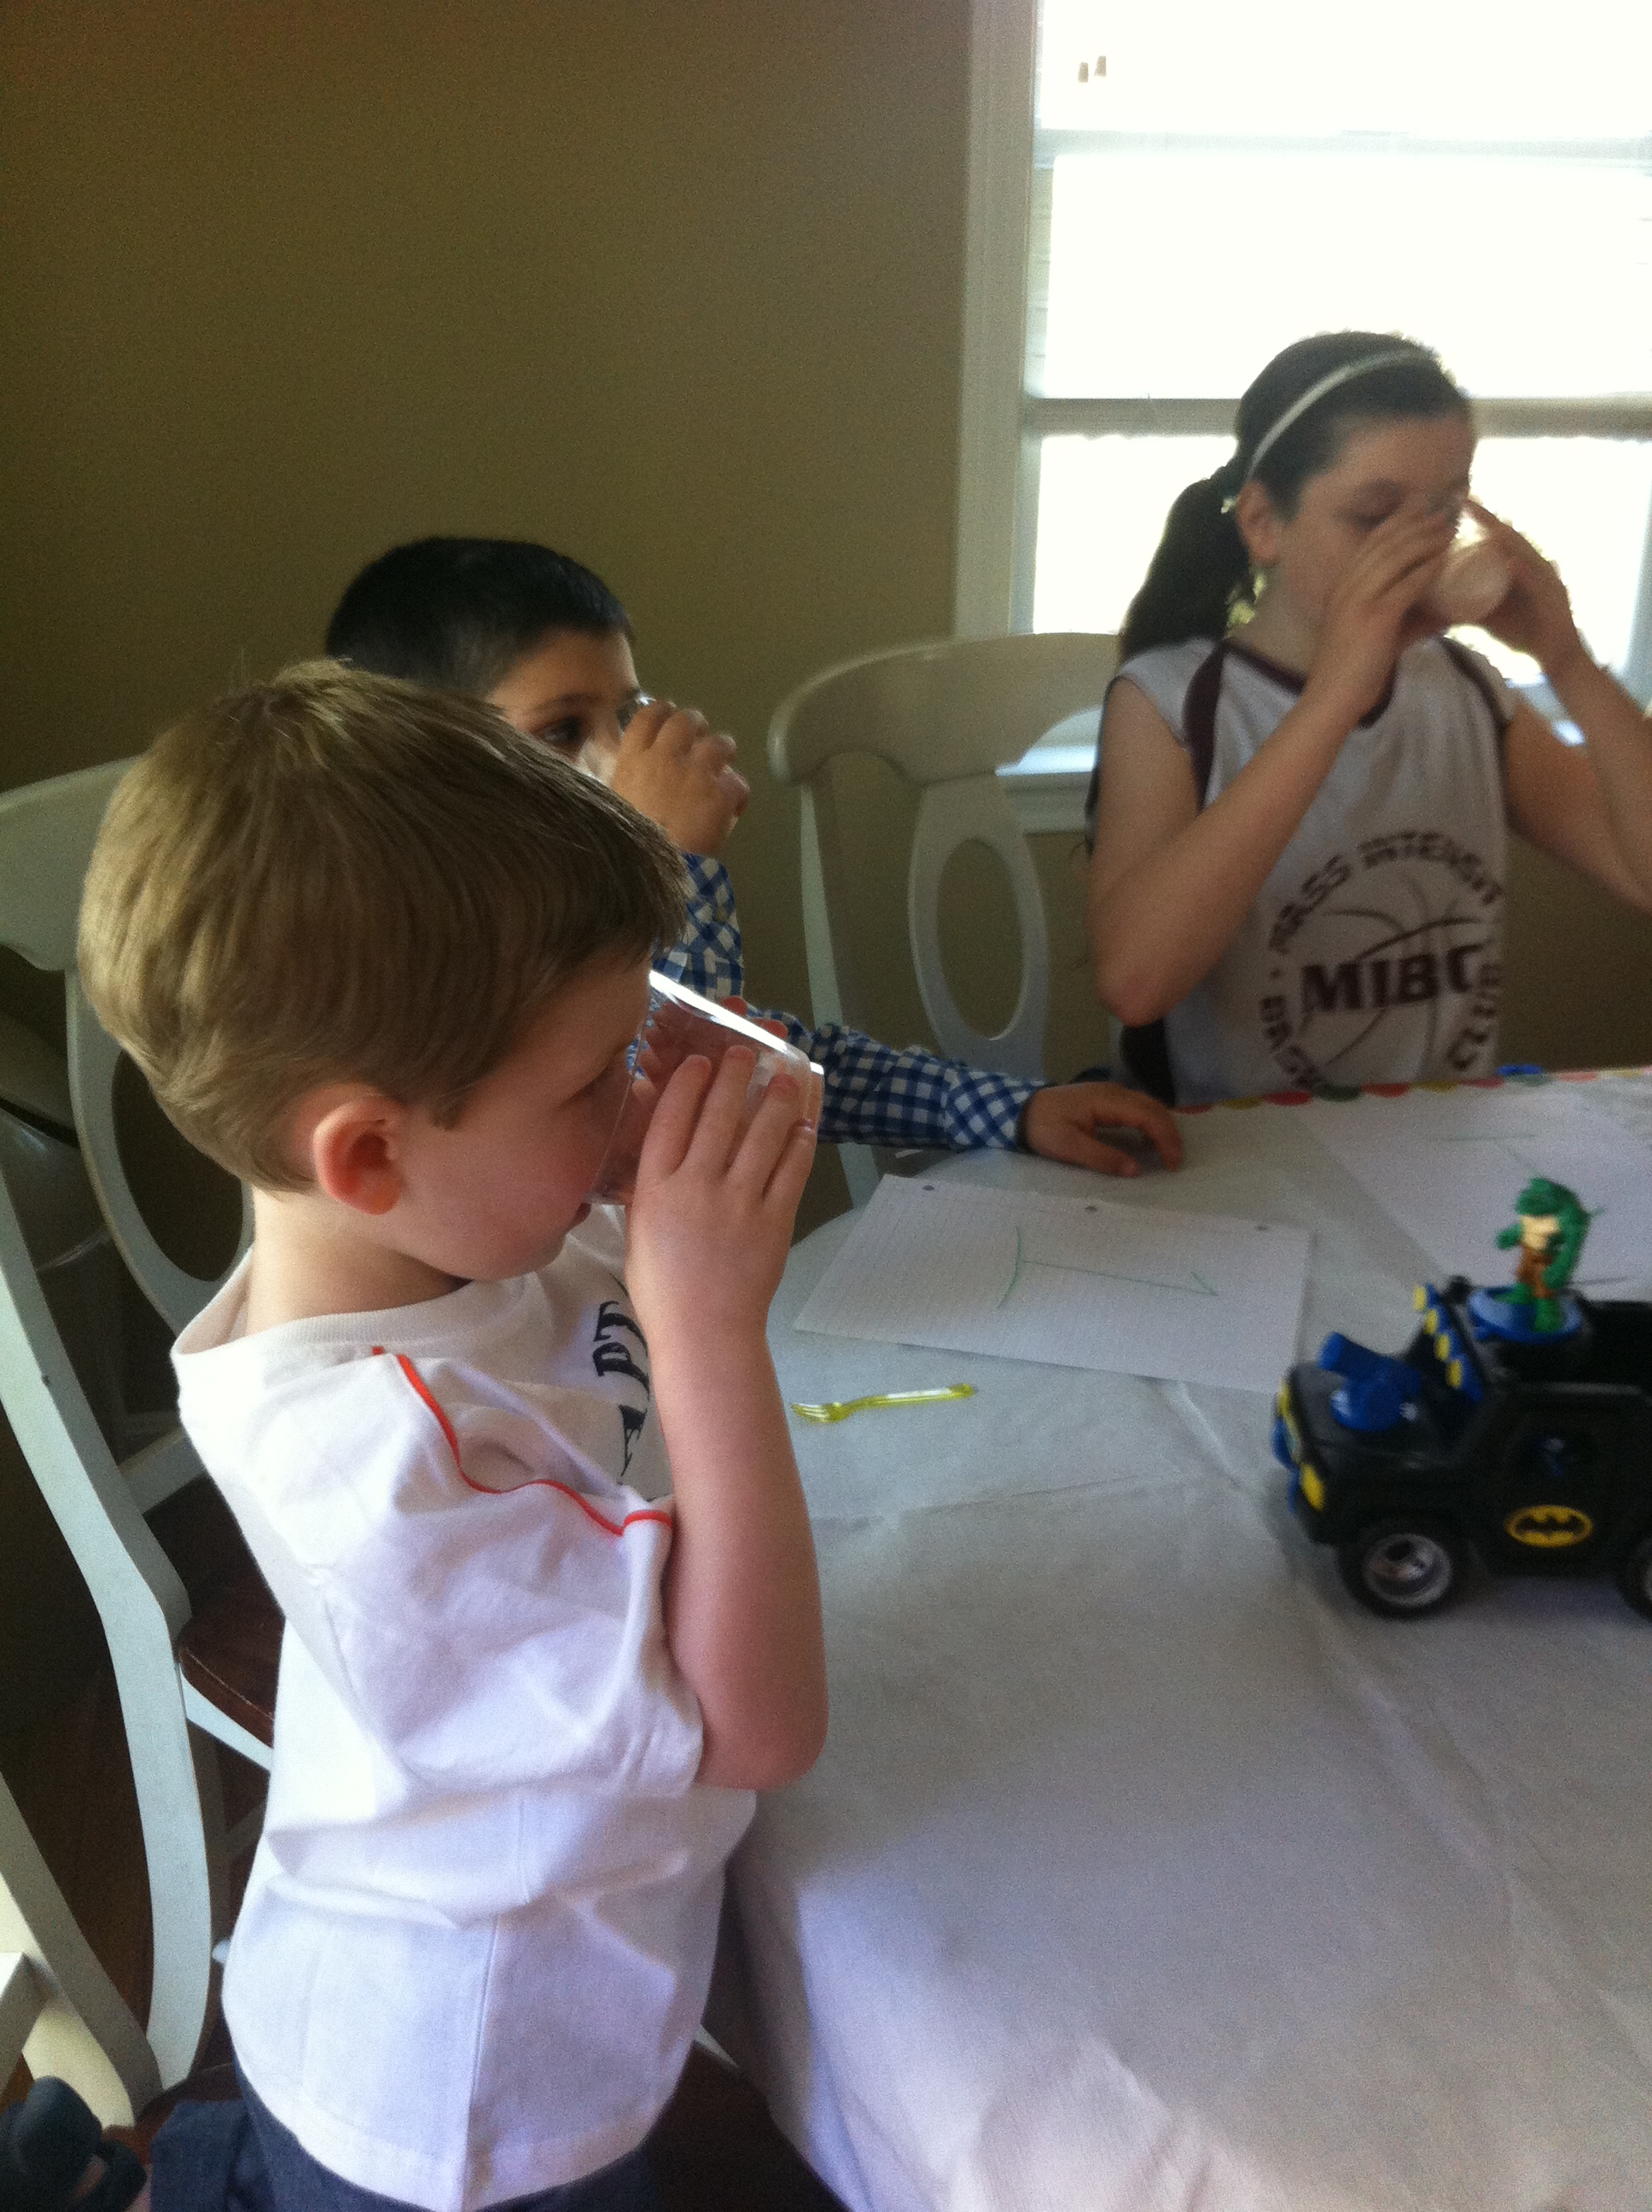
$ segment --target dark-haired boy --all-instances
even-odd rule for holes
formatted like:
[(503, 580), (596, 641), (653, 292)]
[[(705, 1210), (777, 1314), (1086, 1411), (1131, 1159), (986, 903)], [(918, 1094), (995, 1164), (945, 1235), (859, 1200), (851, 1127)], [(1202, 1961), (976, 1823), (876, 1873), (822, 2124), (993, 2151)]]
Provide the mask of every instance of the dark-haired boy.
[[(665, 828), (684, 854), (690, 887), (686, 931), (659, 964), (693, 988), (714, 1000), (743, 997), (743, 949), (731, 881), (719, 854), (745, 804), (747, 787), (733, 766), (735, 745), (697, 713), (643, 697), (632, 657), (634, 633), (623, 606), (598, 576), (568, 556), (525, 541), (434, 537), (394, 548), (367, 565), (349, 586), (327, 629), (326, 651), (358, 666), (486, 697), (517, 727), (586, 767)], [(1096, 1134), (1099, 1127), (1129, 1127), (1148, 1138), (1168, 1168), (1180, 1164), (1181, 1140), (1174, 1119), (1154, 1098), (1108, 1082), (1045, 1086), (911, 1048), (901, 1051), (837, 1024), (811, 1028), (791, 1012), (764, 1011), (826, 1071), (821, 1138), (898, 1148), (1017, 1148), (1121, 1176), (1139, 1172), (1137, 1159)]]

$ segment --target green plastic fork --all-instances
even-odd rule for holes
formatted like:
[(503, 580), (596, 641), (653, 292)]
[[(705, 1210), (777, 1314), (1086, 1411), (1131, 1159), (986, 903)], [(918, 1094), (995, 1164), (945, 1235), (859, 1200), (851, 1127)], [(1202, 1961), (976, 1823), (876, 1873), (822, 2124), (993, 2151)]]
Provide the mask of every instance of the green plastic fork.
[(975, 1386), (966, 1382), (932, 1389), (868, 1395), (851, 1400), (816, 1403), (793, 1403), (792, 1410), (804, 1419), (820, 1424), (838, 1422), (863, 1409), (931, 1404), (965, 1398), (975, 1394)]

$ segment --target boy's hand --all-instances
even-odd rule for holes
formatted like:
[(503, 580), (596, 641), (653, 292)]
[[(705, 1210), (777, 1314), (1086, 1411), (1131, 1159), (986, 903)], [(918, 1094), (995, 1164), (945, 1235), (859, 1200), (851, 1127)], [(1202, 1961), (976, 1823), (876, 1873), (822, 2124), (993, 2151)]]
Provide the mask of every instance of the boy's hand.
[(826, 1730), (827, 1699), (818, 1585), (807, 1512), (766, 1337), (768, 1310), (784, 1267), (794, 1213), (814, 1155), (814, 1129), (798, 1120), (801, 1100), (795, 1078), (775, 1075), (747, 1125), (746, 1100), (756, 1054), (733, 1044), (714, 1073), (703, 1054), (686, 1059), (667, 1082), (647, 1133), (629, 1218), (626, 1281), (649, 1347), (655, 1405), (671, 1468), (674, 1534), (664, 1588), (665, 1634), (674, 1662), (697, 1698), (704, 1740), (699, 1781), (723, 1788), (775, 1788), (805, 1772), (817, 1754)]
[(795, 1078), (780, 1073), (770, 1080), (747, 1127), (744, 1105), (756, 1058), (752, 1049), (737, 1043), (726, 1051), (714, 1079), (708, 1059), (692, 1054), (673, 1072), (654, 1110), (643, 1146), (629, 1218), (627, 1281), (650, 1346), (694, 1333), (716, 1343), (744, 1333), (762, 1339), (770, 1304), (784, 1270), (794, 1216), (813, 1160), (815, 1128), (799, 1119), (802, 1097)]
[(669, 701), (650, 701), (638, 708), (622, 736), (618, 749), (600, 765), (604, 781), (639, 810), (656, 822), (683, 852), (715, 858), (750, 799), (750, 784), (732, 766), (736, 748), (732, 738), (713, 731), (705, 717), (694, 709), (678, 709)]
[(1181, 1139), (1173, 1115), (1158, 1100), (1125, 1086), (1102, 1081), (1042, 1088), (1029, 1098), (1022, 1112), (1020, 1134), (1028, 1149), (1042, 1156), (1121, 1176), (1132, 1177), (1141, 1172), (1141, 1162), (1129, 1152), (1101, 1141), (1095, 1133), (1098, 1127), (1129, 1128), (1147, 1138), (1166, 1170), (1178, 1167), (1182, 1155)]

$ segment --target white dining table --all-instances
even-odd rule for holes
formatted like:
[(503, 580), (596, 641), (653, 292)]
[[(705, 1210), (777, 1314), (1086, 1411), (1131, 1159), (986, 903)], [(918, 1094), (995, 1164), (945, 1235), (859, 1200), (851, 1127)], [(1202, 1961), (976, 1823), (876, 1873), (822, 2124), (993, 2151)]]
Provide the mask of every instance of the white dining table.
[[(1265, 1395), (800, 1333), (793, 1319), (851, 1227), (841, 1218), (796, 1247), (772, 1316), (771, 1342), (787, 1400), (821, 1401), (967, 1380), (973, 1398), (793, 1429), (819, 1552), (832, 1717), (823, 1756), (805, 1780), (766, 1799), (732, 1866), (713, 2027), (760, 2081), (779, 2124), (853, 2212), (1646, 2212), (1652, 2204), (1652, 1628), (1606, 1580), (1474, 1579), (1461, 1602), (1422, 1621), (1394, 1623), (1364, 1612), (1290, 1514)], [(1334, 1329), (1399, 1352), (1427, 1260), (1315, 1138), (1319, 1101), (1186, 1116), (1184, 1168), (1104, 1186), (1108, 1199), (1297, 1223), (1312, 1234), (1301, 1355)], [(976, 1153), (939, 1171), (989, 1185), (1095, 1194), (1094, 1179), (1023, 1156)], [(1652, 1148), (1652, 1079), (1602, 1079), (1591, 1100)]]

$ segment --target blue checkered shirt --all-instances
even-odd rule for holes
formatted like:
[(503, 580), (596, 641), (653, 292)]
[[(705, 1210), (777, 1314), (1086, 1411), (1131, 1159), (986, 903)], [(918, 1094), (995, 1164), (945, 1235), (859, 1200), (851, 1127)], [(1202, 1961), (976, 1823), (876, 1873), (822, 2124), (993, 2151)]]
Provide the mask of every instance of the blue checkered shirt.
[[(811, 1029), (791, 1012), (752, 1008), (753, 1014), (781, 1022), (790, 1040), (826, 1071), (820, 1133), (823, 1140), (859, 1142), (896, 1148), (1016, 1149), (1020, 1115), (1036, 1084), (949, 1060), (913, 1046), (901, 1051), (836, 1024)], [(655, 963), (665, 974), (713, 1000), (744, 994), (743, 949), (732, 883), (726, 867), (715, 859), (686, 855), (689, 891), (688, 922), (683, 937)]]

